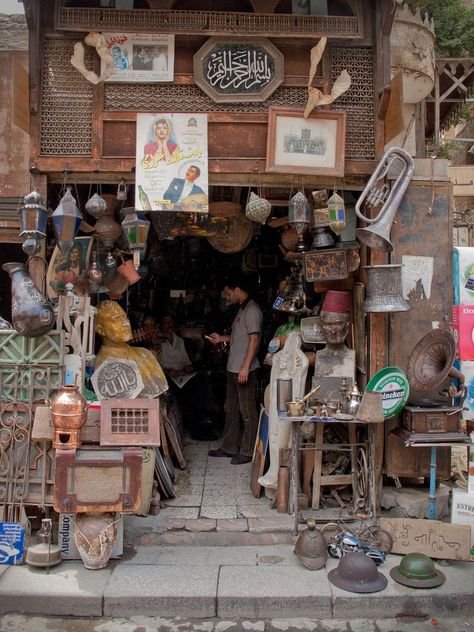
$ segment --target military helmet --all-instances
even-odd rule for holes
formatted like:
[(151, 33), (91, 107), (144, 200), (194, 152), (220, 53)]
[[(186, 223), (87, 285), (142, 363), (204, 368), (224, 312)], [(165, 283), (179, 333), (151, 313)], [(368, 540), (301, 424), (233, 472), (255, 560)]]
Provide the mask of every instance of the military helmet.
[(436, 569), (433, 560), (427, 555), (420, 553), (409, 553), (404, 556), (401, 561), (399, 566), (395, 567), (390, 570), (391, 577), (397, 582), (415, 588), (433, 588), (441, 585), (445, 580), (445, 575), (440, 571)]
[(308, 528), (300, 534), (296, 542), (294, 551), (298, 556), (303, 565), (310, 570), (317, 570), (325, 566), (327, 555), (327, 547), (325, 538), (321, 531), (316, 528), (316, 524), (314, 518), (308, 518), (306, 522)]
[(344, 555), (340, 561), (337, 568), (332, 570), (328, 574), (328, 578), (332, 584), (346, 591), (358, 593), (371, 593), (381, 591), (386, 587), (388, 582), (386, 577), (378, 571), (375, 562), (369, 557), (363, 553), (359, 552), (349, 552)]

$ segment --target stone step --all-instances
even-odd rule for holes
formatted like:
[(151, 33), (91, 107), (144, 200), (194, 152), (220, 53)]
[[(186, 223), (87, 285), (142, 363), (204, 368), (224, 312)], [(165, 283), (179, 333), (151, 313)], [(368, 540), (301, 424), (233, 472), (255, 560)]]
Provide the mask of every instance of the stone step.
[[(124, 545), (130, 547), (141, 545), (146, 546), (159, 545), (240, 546), (286, 544), (292, 544), (297, 539), (293, 532), (294, 526), (294, 520), (292, 516), (275, 512), (275, 517), (269, 518), (245, 518), (227, 519), (195, 518), (168, 518), (164, 513), (157, 516), (124, 516)], [(304, 529), (304, 524), (299, 526)]]

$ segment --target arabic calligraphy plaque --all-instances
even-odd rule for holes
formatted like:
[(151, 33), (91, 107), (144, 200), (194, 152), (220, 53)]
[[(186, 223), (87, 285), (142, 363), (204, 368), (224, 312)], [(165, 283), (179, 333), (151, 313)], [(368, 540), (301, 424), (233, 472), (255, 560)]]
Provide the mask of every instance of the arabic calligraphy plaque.
[(244, 39), (236, 37), (213, 37), (208, 40), (194, 56), (194, 76), (196, 84), (209, 96), (216, 102), (235, 102), (244, 101), (261, 102), (266, 100), (283, 81), (283, 55), (270, 41), (263, 38), (254, 39), (248, 38)]
[(132, 360), (126, 360), (114, 358), (109, 358), (95, 370), (91, 380), (96, 394), (99, 400), (106, 399), (120, 398), (125, 399), (135, 399), (143, 389), (144, 385), (137, 363)]

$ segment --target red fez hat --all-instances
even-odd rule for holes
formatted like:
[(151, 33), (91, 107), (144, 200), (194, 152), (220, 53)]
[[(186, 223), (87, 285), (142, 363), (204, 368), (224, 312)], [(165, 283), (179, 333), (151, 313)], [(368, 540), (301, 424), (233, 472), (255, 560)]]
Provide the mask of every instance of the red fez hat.
[(329, 312), (333, 312), (350, 313), (350, 293), (346, 291), (328, 290), (325, 295), (322, 307), (322, 311)]

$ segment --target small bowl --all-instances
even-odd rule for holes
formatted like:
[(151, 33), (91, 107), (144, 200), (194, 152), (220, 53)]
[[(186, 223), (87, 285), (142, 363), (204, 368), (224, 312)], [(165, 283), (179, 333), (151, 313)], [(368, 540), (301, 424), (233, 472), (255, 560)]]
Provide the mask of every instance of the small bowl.
[(305, 412), (305, 402), (295, 401), (291, 401), (286, 403), (287, 413), (288, 416), (293, 417), (304, 416)]

